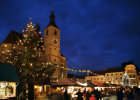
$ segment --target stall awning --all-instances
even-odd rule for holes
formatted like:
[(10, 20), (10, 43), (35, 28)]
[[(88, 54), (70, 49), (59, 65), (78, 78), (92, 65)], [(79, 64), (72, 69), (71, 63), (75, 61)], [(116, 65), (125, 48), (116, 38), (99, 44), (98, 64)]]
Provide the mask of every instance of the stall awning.
[(106, 87), (110, 85), (109, 84), (100, 82), (92, 82), (92, 84), (102, 87)]
[(92, 82), (92, 84), (97, 85), (103, 85), (105, 83), (99, 82)]
[(0, 81), (5, 81), (14, 82), (18, 82), (19, 81), (16, 71), (12, 65), (4, 63), (0, 63)]
[(58, 82), (52, 82), (51, 85), (56, 86), (78, 86), (78, 83), (77, 85), (76, 81), (66, 78), (61, 78), (63, 79), (58, 80)]

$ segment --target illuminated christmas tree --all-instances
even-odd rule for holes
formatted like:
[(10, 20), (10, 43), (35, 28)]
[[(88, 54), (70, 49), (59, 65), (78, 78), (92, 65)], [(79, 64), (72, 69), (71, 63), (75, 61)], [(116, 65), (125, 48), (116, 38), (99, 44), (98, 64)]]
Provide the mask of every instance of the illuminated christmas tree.
[[(26, 31), (23, 31), (23, 39), (19, 39), (19, 41), (17, 41), (17, 45), (13, 46), (10, 50), (9, 48), (9, 52), (3, 55), (4, 56), (6, 57), (6, 62), (11, 64), (14, 65), (16, 70), (18, 74), (20, 79), (18, 91), (21, 93), (22, 92), (25, 97), (26, 85), (28, 85), (28, 89), (32, 89), (33, 91), (33, 86), (34, 84), (38, 84), (42, 85), (47, 84), (50, 82), (50, 79), (53, 74), (54, 70), (55, 70), (53, 66), (48, 63), (46, 63), (44, 47), (43, 39), (41, 35), (41, 31), (40, 33), (39, 29), (37, 33), (35, 29), (34, 30), (34, 26), (31, 21), (31, 19), (30, 17), (30, 21), (27, 25)], [(28, 98), (30, 100), (32, 100), (34, 95), (32, 94), (35, 92), (28, 90), (29, 91), (28, 94), (29, 95)]]
[(122, 85), (125, 86), (131, 86), (129, 77), (128, 76), (126, 72), (125, 73), (122, 78)]

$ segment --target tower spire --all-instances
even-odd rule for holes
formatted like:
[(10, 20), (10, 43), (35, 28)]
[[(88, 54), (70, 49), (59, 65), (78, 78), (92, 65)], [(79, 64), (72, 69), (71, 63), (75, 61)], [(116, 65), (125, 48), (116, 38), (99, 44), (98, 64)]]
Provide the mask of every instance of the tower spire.
[(54, 9), (52, 8), (50, 16), (50, 21), (48, 26), (47, 27), (51, 26), (51, 25), (57, 28), (58, 28), (55, 22), (55, 18)]

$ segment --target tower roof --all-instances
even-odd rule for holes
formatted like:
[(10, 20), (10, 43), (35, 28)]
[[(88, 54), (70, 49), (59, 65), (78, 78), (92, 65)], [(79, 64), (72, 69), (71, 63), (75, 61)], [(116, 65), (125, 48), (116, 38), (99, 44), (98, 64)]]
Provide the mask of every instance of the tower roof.
[(52, 10), (50, 16), (50, 21), (47, 27), (52, 26), (53, 26), (59, 29), (55, 22), (55, 17), (53, 9)]

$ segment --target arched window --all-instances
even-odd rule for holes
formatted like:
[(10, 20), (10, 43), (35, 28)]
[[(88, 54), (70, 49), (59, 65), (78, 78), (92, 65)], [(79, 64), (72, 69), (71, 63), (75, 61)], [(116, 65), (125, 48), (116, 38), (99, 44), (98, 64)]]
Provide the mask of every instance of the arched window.
[(48, 35), (48, 29), (46, 32), (46, 35)]
[(55, 29), (54, 34), (55, 35), (57, 35), (57, 31)]

